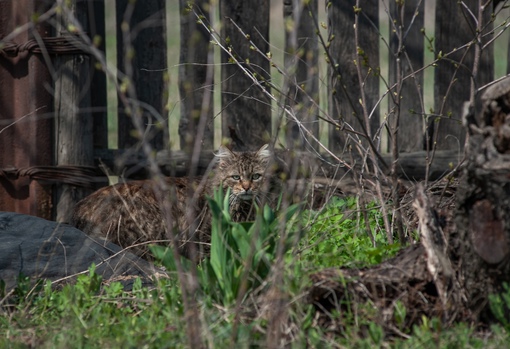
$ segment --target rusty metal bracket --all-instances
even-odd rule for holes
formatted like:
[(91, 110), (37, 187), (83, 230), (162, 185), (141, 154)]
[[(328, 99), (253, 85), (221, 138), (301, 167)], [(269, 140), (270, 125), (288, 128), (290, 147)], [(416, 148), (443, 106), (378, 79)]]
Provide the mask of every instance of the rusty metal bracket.
[(2, 43), (0, 38), (0, 54), (10, 57), (15, 57), (24, 52), (37, 53), (41, 53), (46, 52), (51, 55), (55, 55), (84, 54), (88, 55), (91, 53), (86, 50), (86, 45), (75, 36), (69, 35), (58, 37), (50, 37), (40, 38), (39, 40), (43, 42), (41, 46), (38, 41), (34, 39), (28, 40), (27, 42), (20, 44), (9, 42)]

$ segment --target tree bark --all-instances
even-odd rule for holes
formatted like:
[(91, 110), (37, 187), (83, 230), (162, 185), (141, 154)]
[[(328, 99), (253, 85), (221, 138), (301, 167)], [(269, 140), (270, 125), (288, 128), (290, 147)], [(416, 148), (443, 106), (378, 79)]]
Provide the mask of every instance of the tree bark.
[(464, 262), (458, 263), (460, 278), (466, 298), (466, 306), (474, 315), (484, 318), (490, 317), (487, 295), (502, 291), (502, 283), (510, 281), (510, 265), (508, 257), (510, 253), (510, 184), (510, 135), (510, 79), (508, 78), (486, 90), (482, 98), (483, 110), (477, 121), (473, 118), (469, 118), (469, 162), (457, 194), (456, 225), (458, 229), (458, 236), (453, 236), (450, 241), (453, 258)]

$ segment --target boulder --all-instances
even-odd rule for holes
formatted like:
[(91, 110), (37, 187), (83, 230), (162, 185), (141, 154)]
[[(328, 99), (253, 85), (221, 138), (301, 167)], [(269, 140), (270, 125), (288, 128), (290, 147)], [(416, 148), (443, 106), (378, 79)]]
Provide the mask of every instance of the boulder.
[(47, 279), (57, 282), (71, 282), (81, 273), (87, 273), (90, 266), (94, 263), (96, 267), (96, 273), (102, 276), (104, 282), (119, 281), (129, 290), (136, 277), (140, 277), (145, 285), (150, 285), (158, 277), (166, 275), (164, 271), (145, 260), (108, 241), (92, 239), (83, 232), (71, 226), (32, 216), (10, 212), (0, 212), (0, 280), (4, 280), (7, 292), (16, 286), (17, 281), (20, 275), (29, 277), (32, 282), (41, 279)]

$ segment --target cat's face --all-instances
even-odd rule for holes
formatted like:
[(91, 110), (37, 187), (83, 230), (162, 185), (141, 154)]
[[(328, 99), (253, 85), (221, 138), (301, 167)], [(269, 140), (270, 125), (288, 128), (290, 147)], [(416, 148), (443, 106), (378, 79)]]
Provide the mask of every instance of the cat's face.
[(219, 177), (224, 189), (231, 188), (231, 193), (230, 203), (244, 201), (255, 201), (260, 202), (264, 187), (266, 171), (271, 155), (267, 145), (263, 145), (257, 152), (233, 152), (225, 147), (220, 147), (217, 156), (219, 158), (218, 171)]

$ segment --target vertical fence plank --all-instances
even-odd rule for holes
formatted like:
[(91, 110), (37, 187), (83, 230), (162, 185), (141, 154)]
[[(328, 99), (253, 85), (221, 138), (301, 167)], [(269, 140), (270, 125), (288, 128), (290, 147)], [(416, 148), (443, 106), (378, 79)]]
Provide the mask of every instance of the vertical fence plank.
[[(55, 59), (55, 155), (55, 165), (93, 165), (93, 122), (91, 110), (92, 69), (90, 56), (86, 55), (58, 55)], [(70, 185), (63, 184), (57, 186), (55, 193), (56, 207), (56, 219), (60, 222), (68, 222), (72, 211), (76, 203), (90, 192)], [(69, 9), (76, 19), (82, 26), (85, 32), (89, 33), (89, 15), (86, 1), (75, 0), (68, 3)], [(62, 16), (57, 16), (57, 26), (56, 31), (59, 36), (71, 36), (67, 29), (74, 24), (72, 19), (63, 14)]]
[[(297, 0), (284, 0), (284, 21), (293, 24), (285, 27), (285, 65), (289, 86), (287, 98), (287, 103), (294, 111), (298, 120), (302, 122), (302, 126), (308, 130), (317, 138), (319, 134), (317, 118), (319, 98), (318, 81), (318, 42), (316, 33), (318, 13), (318, 0), (312, 0), (304, 3)], [(317, 144), (312, 140), (305, 141), (310, 138), (300, 128), (296, 122), (289, 120), (287, 130), (287, 147), (292, 148), (296, 147), (301, 148), (308, 144), (315, 148), (319, 148)]]
[[(358, 34), (359, 40), (357, 48), (355, 40), (355, 12), (356, 0), (330, 0), (327, 5), (328, 25), (328, 36), (331, 41), (329, 50), (332, 61), (328, 67), (328, 112), (343, 125), (344, 131), (332, 126), (329, 132), (329, 146), (331, 150), (341, 151), (348, 143), (352, 145), (359, 142), (349, 142), (349, 136), (354, 134), (348, 131), (352, 129), (371, 136), (380, 127), (379, 110), (375, 107), (379, 94), (379, 80), (375, 73), (379, 71), (378, 18), (378, 0), (370, 0), (362, 1), (360, 5)], [(360, 56), (360, 68), (363, 81), (361, 85), (366, 97), (366, 108), (371, 115), (369, 121), (369, 130), (363, 117), (361, 102), (361, 89), (356, 64), (359, 54)], [(362, 144), (367, 147), (366, 138), (361, 138)]]
[[(144, 141), (148, 142), (156, 149), (161, 149), (166, 145), (167, 139), (166, 125), (167, 115), (164, 107), (166, 103), (165, 84), (165, 74), (167, 66), (167, 55), (165, 28), (165, 0), (140, 1), (117, 0), (116, 5), (117, 31), (117, 59), (119, 71), (127, 75), (135, 86), (136, 96), (130, 95), (131, 101), (142, 110), (145, 133), (141, 136)], [(119, 149), (125, 149), (135, 145), (141, 140), (133, 136), (134, 127), (121, 99), (119, 99), (118, 134), (118, 143)], [(121, 77), (121, 84), (126, 82)]]
[[(466, 48), (460, 48), (476, 39), (476, 24), (471, 14), (478, 17), (479, 11), (479, 0), (467, 0), (460, 2), (449, 0), (447, 1), (438, 1), (436, 5), (435, 49), (436, 57), (440, 53), (445, 57), (438, 61), (435, 71), (434, 94), (434, 107), (436, 115), (432, 117), (430, 125), (429, 135), (433, 137), (430, 143), (435, 143), (437, 149), (454, 149), (463, 150), (465, 139), (465, 129), (461, 123), (461, 116), (463, 103), (470, 99), (470, 90), (475, 54), (475, 46), (471, 45)], [(492, 80), (494, 75), (493, 50), (492, 46), (481, 54), (480, 68), (474, 84), (478, 87)], [(492, 25), (485, 26), (490, 20), (492, 6), (488, 6), (483, 15), (484, 28), (482, 35), (492, 31)], [(482, 43), (486, 42), (493, 36), (485, 35), (480, 39)], [(464, 6), (468, 6), (469, 12)]]
[[(95, 68), (92, 72), (92, 81), (91, 86), (93, 86), (90, 92), (91, 98), (93, 125), (93, 138), (94, 148), (99, 149), (108, 149), (107, 107), (107, 94), (106, 75), (102, 67), (96, 66), (96, 60), (91, 57), (92, 61), (90, 66)], [(105, 4), (103, 0), (95, 0), (93, 1), (87, 1), (88, 6), (86, 10), (89, 14), (88, 19), (88, 25), (90, 36), (96, 44), (99, 50), (106, 54), (106, 41), (105, 18)]]
[[(271, 101), (263, 92), (240, 68), (237, 64), (233, 64), (229, 55), (223, 51), (221, 55), (222, 67), (222, 125), (222, 135), (226, 138), (233, 138), (233, 146), (240, 149), (245, 148), (254, 149), (269, 141), (271, 130)], [(269, 87), (263, 82), (270, 79), (269, 62), (263, 55), (269, 52), (269, 13), (270, 5), (268, 0), (247, 1), (227, 0), (220, 0), (220, 19), (222, 23), (221, 35), (225, 39), (229, 50), (244, 68), (256, 76), (258, 81), (269, 91)], [(262, 55), (251, 49), (250, 40), (261, 51)]]
[[(399, 4), (395, 1), (390, 1), (390, 41), (389, 74), (390, 86), (397, 85), (389, 95), (389, 118), (390, 128), (396, 130), (398, 139), (398, 147), (400, 152), (409, 152), (423, 150), (425, 122), (423, 103), (423, 71), (415, 72), (424, 66), (424, 38), (421, 30), (424, 26), (424, 1), (412, 0)], [(392, 140), (390, 135), (389, 144)]]
[[(0, 56), (0, 126), (0, 168), (22, 168), (39, 165), (52, 165), (52, 126), (53, 96), (44, 86), (52, 87), (52, 80), (44, 56), (20, 51), (16, 57)], [(52, 219), (52, 197), (50, 187), (44, 186), (24, 176), (14, 180), (6, 179), (0, 173), (0, 210), (11, 211), (38, 216), (48, 219)], [(18, 0), (0, 2), (0, 33), (6, 35), (32, 20), (34, 13), (42, 14), (53, 5), (45, 1)], [(51, 27), (45, 22), (28, 31), (21, 32), (12, 39), (17, 44), (23, 44), (31, 39), (51, 36), (52, 32)]]
[(209, 10), (211, 5), (209, 0), (197, 0), (193, 1), (179, 0), (181, 14), (179, 84), (179, 89), (181, 100), (181, 113), (179, 125), (180, 146), (182, 150), (190, 154), (197, 139), (201, 140), (202, 149), (212, 149), (214, 140), (214, 115), (213, 90), (214, 76), (213, 53), (210, 47), (210, 35), (203, 25), (199, 23), (195, 13), (201, 16), (204, 24), (209, 26), (210, 20), (210, 14)]

